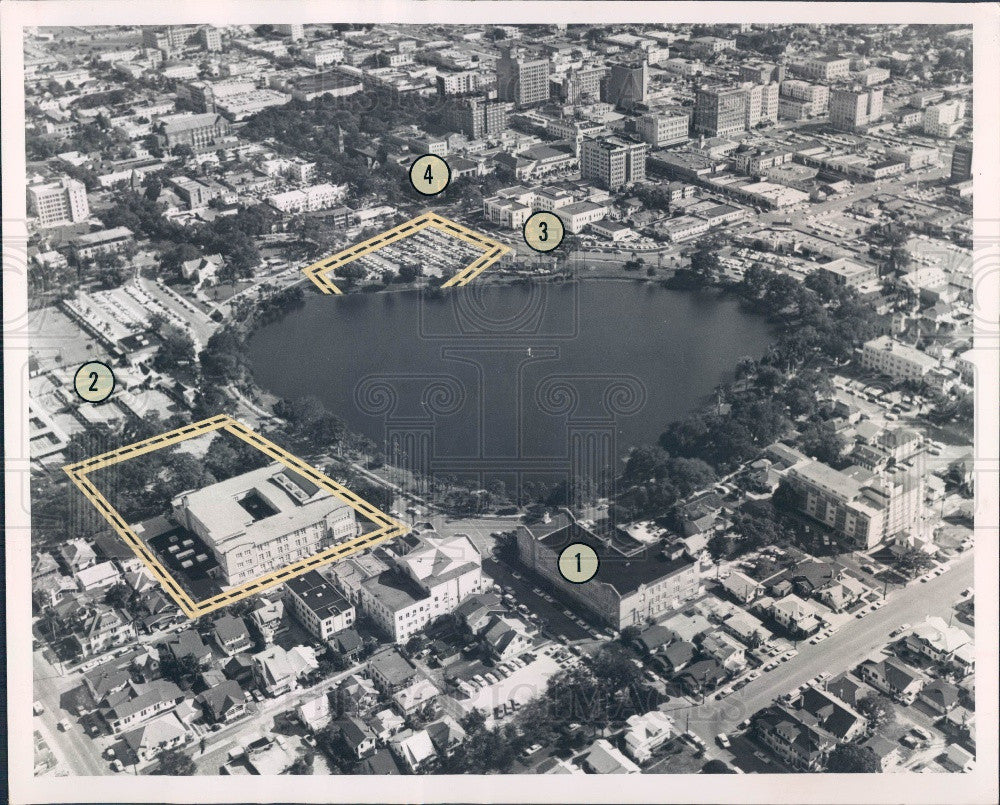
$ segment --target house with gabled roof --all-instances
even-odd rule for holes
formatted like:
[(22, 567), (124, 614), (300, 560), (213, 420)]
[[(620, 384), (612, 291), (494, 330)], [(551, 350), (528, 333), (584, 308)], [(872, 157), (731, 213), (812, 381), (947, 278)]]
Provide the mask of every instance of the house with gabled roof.
[(936, 662), (945, 663), (950, 660), (958, 649), (972, 643), (972, 639), (965, 631), (958, 627), (949, 626), (941, 617), (931, 616), (914, 626), (905, 639), (907, 648)]
[(81, 539), (72, 539), (59, 546), (58, 553), (62, 561), (71, 574), (91, 566), (97, 563), (97, 556), (90, 544)]
[(937, 679), (925, 684), (917, 697), (932, 710), (942, 715), (946, 714), (959, 704), (959, 687), (945, 680)]
[(825, 767), (828, 756), (837, 744), (837, 738), (821, 726), (812, 715), (804, 711), (798, 711), (781, 704), (776, 704), (759, 711), (752, 718), (752, 730), (755, 737), (774, 752), (787, 764), (800, 771), (820, 771)]
[(760, 582), (739, 571), (735, 570), (720, 581), (721, 587), (740, 603), (749, 603), (761, 595), (764, 590), (763, 586)]
[(412, 774), (427, 769), (438, 759), (427, 729), (417, 731), (407, 730), (395, 734), (389, 741), (390, 749)]
[(190, 740), (191, 735), (188, 729), (174, 713), (166, 713), (125, 734), (121, 737), (140, 763), (151, 761), (163, 751), (182, 746)]
[(439, 756), (451, 756), (458, 747), (462, 744), (466, 737), (466, 732), (456, 720), (450, 715), (445, 715), (436, 721), (427, 725), (426, 729), (433, 745)]
[(185, 699), (183, 691), (174, 683), (166, 680), (155, 680), (148, 683), (139, 683), (131, 682), (123, 688), (106, 696), (100, 712), (113, 732), (119, 732), (174, 708)]
[(865, 731), (867, 720), (849, 705), (830, 692), (814, 686), (808, 686), (800, 695), (795, 703), (797, 709), (809, 713), (816, 718), (816, 723), (836, 737), (839, 742), (852, 741)]
[(187, 629), (167, 639), (164, 647), (175, 659), (180, 660), (186, 657), (190, 657), (201, 666), (207, 666), (212, 660), (211, 650), (204, 644), (198, 632), (193, 629)]
[(862, 680), (904, 704), (911, 704), (922, 689), (924, 682), (924, 678), (919, 672), (896, 659), (891, 658), (883, 660), (866, 660), (859, 668), (859, 674)]
[(334, 729), (338, 732), (340, 739), (349, 751), (359, 760), (373, 753), (376, 748), (376, 737), (367, 724), (354, 716), (348, 716), (333, 723)]
[(227, 680), (198, 694), (197, 701), (203, 710), (206, 720), (212, 723), (228, 723), (241, 717), (246, 711), (247, 699), (245, 693), (237, 682), (233, 680)]
[(128, 620), (121, 611), (104, 605), (96, 605), (83, 611), (81, 616), (75, 620), (71, 637), (77, 644), (82, 656), (93, 656), (104, 652), (111, 648), (128, 642), (136, 637), (135, 624)]
[(214, 622), (212, 632), (213, 639), (226, 656), (231, 656), (237, 653), (248, 651), (254, 647), (245, 623), (242, 619), (229, 614), (225, 614)]

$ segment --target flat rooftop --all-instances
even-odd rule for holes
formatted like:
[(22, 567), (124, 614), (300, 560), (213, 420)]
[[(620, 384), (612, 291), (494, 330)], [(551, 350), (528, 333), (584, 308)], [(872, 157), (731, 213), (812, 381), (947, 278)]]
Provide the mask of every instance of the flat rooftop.
[(318, 618), (323, 619), (340, 614), (348, 610), (351, 606), (344, 596), (337, 591), (318, 571), (312, 570), (304, 575), (294, 578), (287, 582), (287, 587), (306, 604), (309, 608)]

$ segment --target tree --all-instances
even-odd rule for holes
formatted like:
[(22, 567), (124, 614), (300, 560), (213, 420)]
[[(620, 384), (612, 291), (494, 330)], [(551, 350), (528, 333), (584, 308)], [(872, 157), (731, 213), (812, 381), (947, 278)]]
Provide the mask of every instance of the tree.
[(610, 643), (603, 646), (593, 657), (591, 661), (591, 668), (596, 678), (609, 686), (613, 692), (621, 691), (638, 684), (642, 678), (642, 671), (633, 661), (632, 654), (619, 644)]
[(194, 364), (196, 356), (194, 342), (190, 335), (178, 327), (171, 325), (165, 325), (162, 329), (162, 342), (154, 360), (154, 367), (160, 371), (169, 371), (177, 368), (182, 365), (188, 366)]
[(164, 652), (160, 665), (160, 673), (162, 677), (182, 686), (195, 677), (201, 669), (196, 658), (189, 654), (177, 658), (168, 652)]
[(315, 755), (315, 751), (309, 750), (298, 757), (286, 771), (285, 774), (294, 775), (309, 775), (313, 773), (313, 767)]
[(803, 432), (801, 446), (804, 453), (827, 465), (835, 465), (839, 460), (846, 446), (846, 441), (842, 436), (830, 428), (822, 425), (812, 425)]
[(905, 572), (912, 578), (933, 565), (933, 559), (923, 551), (914, 546), (907, 546), (896, 556), (895, 561), (896, 566)]
[(891, 700), (882, 694), (872, 693), (858, 701), (857, 710), (867, 718), (872, 729), (881, 728), (895, 721), (895, 709)]
[(701, 773), (706, 774), (735, 774), (736, 772), (724, 762), (718, 759), (714, 759), (707, 762), (702, 768)]
[(829, 758), (826, 770), (831, 773), (876, 773), (882, 770), (878, 758), (871, 749), (853, 744), (840, 744), (834, 749)]
[(153, 775), (176, 776), (190, 776), (195, 774), (196, 766), (192, 758), (182, 751), (175, 749), (167, 749), (160, 752), (157, 756), (157, 766), (149, 773)]

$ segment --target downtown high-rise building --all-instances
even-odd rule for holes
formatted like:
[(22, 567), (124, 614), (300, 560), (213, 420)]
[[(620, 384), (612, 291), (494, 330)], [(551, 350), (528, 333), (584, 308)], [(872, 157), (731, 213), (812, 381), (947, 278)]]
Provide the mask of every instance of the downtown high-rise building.
[(89, 205), (86, 188), (80, 181), (64, 176), (60, 181), (47, 184), (28, 186), (29, 210), (37, 216), (40, 227), (46, 228), (85, 221), (89, 216)]
[(630, 109), (636, 105), (647, 101), (649, 86), (649, 64), (645, 61), (612, 63), (603, 83), (603, 100), (622, 109)]
[(551, 66), (548, 58), (528, 55), (525, 51), (514, 47), (506, 47), (501, 51), (501, 55), (497, 62), (497, 89), (499, 101), (513, 102), (518, 108), (544, 103), (549, 97), (549, 75)]
[(972, 163), (973, 147), (972, 142), (964, 142), (956, 144), (951, 158), (950, 178), (951, 182), (961, 182), (970, 180), (972, 177)]
[(779, 87), (777, 83), (758, 84), (746, 83), (741, 86), (746, 94), (745, 117), (745, 128), (750, 129), (762, 122), (775, 122), (778, 117)]
[(644, 180), (646, 175), (645, 161), (649, 146), (643, 142), (632, 142), (616, 137), (599, 138), (587, 138), (583, 141), (580, 158), (581, 174), (584, 179), (592, 179), (610, 190), (615, 190), (625, 185)]
[(883, 89), (843, 88), (831, 89), (829, 103), (829, 124), (832, 128), (845, 131), (857, 131), (881, 119), (883, 108)]
[(507, 125), (506, 105), (501, 101), (489, 99), (482, 97), (467, 97), (456, 99), (448, 105), (445, 114), (447, 125), (474, 139), (497, 134), (506, 129)]
[(693, 134), (712, 137), (725, 136), (743, 131), (747, 128), (748, 92), (742, 87), (730, 87), (718, 86), (697, 89), (692, 122)]
[(639, 117), (636, 122), (636, 131), (643, 140), (653, 148), (657, 148), (682, 143), (688, 139), (690, 123), (690, 114), (686, 111), (665, 111), (654, 113), (648, 113)]

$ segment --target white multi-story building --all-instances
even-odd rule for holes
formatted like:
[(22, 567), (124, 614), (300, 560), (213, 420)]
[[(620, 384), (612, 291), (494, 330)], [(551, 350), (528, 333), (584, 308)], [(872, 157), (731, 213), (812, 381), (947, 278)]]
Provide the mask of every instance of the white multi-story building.
[(690, 116), (687, 112), (666, 112), (645, 114), (638, 118), (636, 125), (639, 136), (653, 149), (684, 142), (688, 139)]
[(536, 190), (521, 186), (515, 186), (500, 190), (496, 195), (484, 200), (484, 217), (498, 226), (513, 229), (521, 228), (531, 213), (538, 211), (556, 211), (573, 204), (575, 199), (571, 193), (557, 188), (545, 187)]
[(865, 343), (862, 349), (862, 366), (875, 370), (896, 380), (921, 380), (938, 365), (938, 361), (929, 355), (890, 337), (884, 335)]
[(275, 463), (199, 489), (182, 493), (172, 500), (172, 517), (175, 522), (197, 535), (214, 554), (223, 581), (229, 585), (237, 585), (311, 556), (334, 544), (359, 535), (360, 529), (351, 507), (291, 469)]
[(963, 124), (966, 109), (964, 100), (957, 99), (940, 104), (931, 106), (924, 110), (922, 121), (923, 132), (930, 136), (940, 138), (953, 138)]
[(362, 609), (396, 642), (404, 642), (439, 616), (453, 612), (466, 598), (483, 591), (484, 585), (480, 554), (466, 535), (445, 538), (432, 535), (414, 538), (415, 545), (407, 554), (393, 554), (393, 567), (361, 582), (358, 592)]
[(329, 208), (338, 205), (347, 195), (347, 185), (334, 186), (328, 183), (323, 183), (304, 188), (271, 195), (267, 197), (267, 202), (280, 212), (292, 213), (315, 211)]
[(355, 609), (337, 589), (322, 577), (318, 571), (312, 570), (305, 574), (290, 580), (286, 585), (289, 593), (290, 608), (297, 618), (313, 636), (322, 641), (330, 639), (334, 634), (352, 626), (355, 620)]
[(555, 214), (561, 219), (566, 230), (573, 234), (579, 233), (589, 224), (602, 220), (607, 214), (607, 207), (588, 201), (579, 201), (556, 209)]
[(881, 119), (883, 108), (883, 90), (879, 88), (855, 88), (851, 89), (835, 89), (831, 91), (829, 103), (829, 122), (831, 127), (847, 131), (855, 131)]
[(790, 66), (794, 72), (807, 78), (827, 81), (839, 78), (848, 78), (850, 70), (850, 58), (830, 56), (807, 58)]
[(68, 177), (63, 177), (60, 181), (47, 184), (29, 186), (28, 191), (29, 208), (37, 217), (41, 227), (46, 228), (84, 221), (89, 217), (89, 206), (86, 189), (82, 182)]

